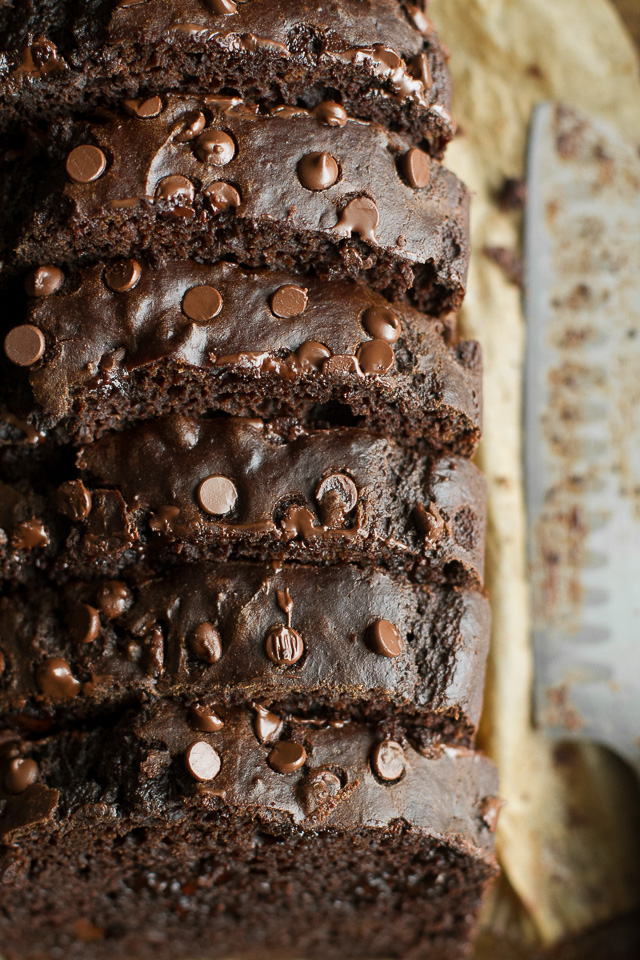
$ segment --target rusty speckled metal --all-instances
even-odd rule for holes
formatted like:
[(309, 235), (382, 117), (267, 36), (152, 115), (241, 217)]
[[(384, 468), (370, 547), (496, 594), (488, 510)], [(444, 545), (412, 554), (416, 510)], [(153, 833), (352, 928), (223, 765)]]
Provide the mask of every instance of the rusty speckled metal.
[(616, 750), (640, 772), (640, 152), (604, 124), (556, 104), (541, 104), (535, 111), (530, 138), (525, 249), (527, 340), (525, 371), (525, 470), (532, 597), (532, 623), (535, 658), (535, 712), (537, 722), (555, 736), (595, 740)]

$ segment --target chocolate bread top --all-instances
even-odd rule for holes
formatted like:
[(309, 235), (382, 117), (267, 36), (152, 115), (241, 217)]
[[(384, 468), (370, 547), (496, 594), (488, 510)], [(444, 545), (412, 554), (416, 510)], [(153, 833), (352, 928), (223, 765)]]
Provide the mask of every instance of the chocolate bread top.
[(345, 118), (343, 125), (329, 125), (323, 111), (281, 106), (266, 114), (234, 97), (159, 97), (158, 110), (150, 115), (131, 108), (105, 114), (93, 123), (53, 123), (31, 161), (25, 159), (15, 180), (15, 198), (20, 207), (13, 265), (26, 268), (44, 262), (60, 266), (70, 259), (84, 262), (107, 257), (134, 257), (144, 252), (160, 261), (190, 257), (206, 263), (230, 258), (244, 265), (295, 268), (327, 278), (360, 278), (392, 299), (407, 293), (420, 309), (437, 314), (458, 308), (464, 295), (468, 259), (468, 191), (454, 175), (417, 148), (409, 148), (379, 125)]
[(130, 581), (73, 582), (60, 589), (38, 580), (21, 589), (6, 590), (0, 601), (0, 707), (5, 725), (40, 733), (105, 716), (141, 700), (171, 697), (191, 705), (197, 700), (205, 728), (215, 728), (217, 711), (233, 704), (259, 704), (265, 730), (280, 725), (285, 714), (308, 719), (360, 720), (403, 731), (414, 744), (472, 744), (480, 711), (489, 631), (488, 603), (482, 594), (454, 588), (409, 584), (376, 570), (363, 571), (351, 565), (315, 568), (298, 565), (231, 563), (184, 565), (161, 576), (141, 580), (134, 569)]
[(414, 142), (422, 141), (438, 157), (455, 131), (450, 116), (451, 85), (446, 58), (420, 0), (414, 4), (390, 0), (354, 0), (320, 5), (299, 0), (178, 0), (75, 0), (56, 4), (41, 0), (17, 0), (0, 8), (0, 89), (0, 116), (6, 125), (25, 117), (46, 117), (57, 112), (93, 109), (122, 97), (138, 99), (173, 89), (202, 94), (228, 88), (272, 104), (280, 102), (312, 107), (329, 98), (337, 98), (347, 112), (407, 133)]
[[(174, 412), (200, 416), (221, 409), (235, 415), (290, 416), (330, 421), (349, 413), (374, 430), (384, 431), (399, 441), (472, 455), (479, 438), (481, 411), (481, 362), (479, 345), (465, 341), (452, 348), (446, 341), (449, 331), (441, 320), (423, 316), (403, 303), (391, 304), (369, 289), (353, 282), (324, 282), (315, 277), (267, 270), (248, 271), (227, 262), (212, 266), (176, 260), (160, 266), (129, 260), (99, 264), (76, 272), (42, 264), (29, 275), (25, 284), (30, 296), (27, 313), (5, 338), (5, 353), (18, 369), (17, 380), (29, 376), (34, 396), (21, 413), (40, 434), (62, 424), (65, 437), (88, 442), (109, 429), (122, 429), (135, 421)], [(7, 376), (7, 389), (16, 397), (14, 382)]]

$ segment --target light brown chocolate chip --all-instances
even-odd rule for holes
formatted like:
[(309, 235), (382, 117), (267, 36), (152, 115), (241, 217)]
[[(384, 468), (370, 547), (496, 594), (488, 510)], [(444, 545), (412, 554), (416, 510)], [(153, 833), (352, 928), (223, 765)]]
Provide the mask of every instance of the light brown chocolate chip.
[(374, 773), (383, 780), (390, 782), (398, 780), (403, 774), (405, 770), (406, 762), (404, 751), (402, 746), (397, 742), (390, 740), (386, 740), (376, 745), (371, 755), (371, 762)]
[(372, 338), (376, 339), (383, 340), (389, 343), (394, 343), (399, 339), (401, 332), (401, 324), (398, 316), (394, 311), (389, 308), (380, 306), (373, 306), (364, 311), (361, 320), (363, 328)]
[(424, 188), (429, 184), (431, 176), (431, 170), (430, 161), (428, 155), (418, 148), (411, 148), (408, 152), (404, 154), (401, 160), (401, 168), (402, 172), (410, 186), (414, 188)]
[(235, 142), (228, 134), (220, 130), (208, 130), (200, 134), (195, 144), (195, 153), (201, 161), (219, 167), (227, 165), (235, 156), (236, 149)]
[(216, 317), (222, 309), (223, 303), (222, 297), (217, 289), (208, 285), (198, 285), (190, 289), (185, 293), (182, 303), (182, 312), (190, 319), (198, 323), (205, 323)]
[(126, 584), (120, 581), (111, 580), (103, 582), (98, 589), (97, 596), (97, 604), (100, 611), (103, 615), (109, 619), (115, 619), (123, 615), (133, 605), (133, 596)]
[(253, 726), (256, 737), (262, 743), (272, 740), (280, 734), (283, 726), (283, 722), (281, 718), (267, 710), (265, 707), (258, 705), (256, 708), (256, 715)]
[(81, 522), (87, 518), (92, 508), (92, 496), (81, 480), (64, 482), (58, 489), (56, 495), (58, 509), (63, 515), (76, 522)]
[(371, 243), (376, 243), (375, 232), (379, 223), (379, 211), (374, 201), (367, 197), (356, 197), (348, 202), (342, 211), (335, 228), (340, 236), (349, 237), (356, 233), (364, 240)]
[(306, 750), (302, 744), (292, 741), (287, 741), (281, 740), (276, 743), (269, 754), (268, 761), (270, 766), (278, 773), (286, 774), (294, 772), (303, 766), (307, 758)]
[(329, 188), (337, 182), (339, 175), (339, 167), (334, 157), (325, 152), (316, 152), (305, 155), (299, 162), (297, 168), (298, 178), (304, 187), (312, 191), (321, 191)]
[(206, 621), (195, 628), (191, 635), (189, 643), (190, 648), (193, 654), (206, 663), (212, 664), (220, 660), (223, 650), (220, 635), (215, 626), (210, 622)]
[(198, 488), (198, 498), (200, 505), (207, 513), (217, 516), (225, 515), (233, 509), (236, 503), (238, 494), (235, 486), (229, 478), (217, 475), (213, 475), (205, 479)]
[(100, 619), (98, 610), (86, 603), (81, 603), (73, 606), (69, 615), (69, 625), (72, 636), (75, 641), (79, 643), (89, 643), (95, 641), (98, 637), (100, 633)]
[(134, 289), (138, 283), (142, 274), (142, 270), (140, 265), (135, 259), (128, 259), (111, 264), (105, 268), (104, 281), (107, 287), (115, 292), (123, 293)]
[(71, 669), (67, 661), (61, 658), (51, 658), (41, 663), (36, 670), (36, 680), (39, 690), (44, 696), (53, 700), (73, 699), (80, 693), (81, 685), (73, 676)]
[(160, 96), (153, 96), (145, 99), (129, 100), (124, 101), (125, 110), (131, 115), (141, 119), (148, 119), (156, 117), (162, 112), (163, 106)]
[(178, 143), (183, 143), (190, 142), (204, 130), (206, 123), (205, 117), (203, 113), (198, 111), (193, 111), (188, 113), (182, 118), (184, 125), (181, 131), (174, 136), (174, 141)]
[(11, 759), (11, 761), (4, 777), (4, 785), (7, 791), (12, 794), (19, 794), (23, 793), (32, 785), (37, 782), (39, 774), (38, 766), (34, 760), (30, 758), (18, 758)]
[(341, 105), (333, 101), (323, 101), (314, 108), (313, 113), (314, 117), (321, 123), (333, 127), (344, 127), (347, 121), (347, 113)]
[(62, 287), (65, 278), (62, 270), (55, 266), (51, 265), (43, 265), (30, 272), (25, 281), (24, 288), (28, 296), (35, 297), (49, 296), (56, 292)]
[(274, 315), (283, 319), (289, 319), (301, 315), (307, 307), (308, 302), (307, 289), (290, 284), (286, 284), (277, 289), (271, 299), (271, 310)]
[(290, 627), (282, 624), (271, 626), (265, 640), (265, 652), (271, 661), (280, 667), (290, 666), (296, 663), (302, 656), (304, 652), (304, 646), (303, 639), (297, 631)]
[(401, 635), (393, 624), (386, 620), (380, 619), (371, 625), (368, 632), (369, 642), (372, 648), (377, 654), (390, 658), (396, 658), (402, 653), (404, 644)]
[(84, 184), (92, 182), (100, 178), (106, 170), (107, 160), (103, 151), (95, 146), (87, 144), (74, 148), (68, 155), (66, 162), (66, 170), (70, 178), (76, 182)]
[(45, 350), (45, 339), (43, 334), (36, 326), (29, 324), (23, 324), (12, 329), (6, 336), (4, 342), (4, 351), (9, 360), (17, 366), (26, 367), (33, 365), (41, 358)]
[(382, 375), (388, 372), (393, 366), (395, 359), (394, 353), (390, 345), (386, 340), (378, 339), (363, 342), (358, 349), (357, 354), (357, 358), (362, 372), (366, 375)]
[(308, 364), (316, 370), (321, 370), (325, 360), (331, 357), (331, 351), (323, 344), (319, 342), (310, 340), (303, 342), (296, 352), (298, 359), (304, 364)]
[(185, 761), (186, 767), (189, 773), (196, 781), (203, 782), (207, 782), (213, 780), (219, 773), (221, 766), (220, 754), (206, 741), (197, 741), (188, 748), (185, 754)]
[(197, 703), (191, 706), (189, 713), (189, 723), (192, 729), (202, 732), (217, 732), (223, 728), (224, 724), (221, 719), (211, 707)]
[(215, 214), (223, 213), (229, 210), (235, 210), (241, 205), (241, 197), (239, 192), (232, 184), (222, 181), (216, 181), (208, 186), (204, 191), (204, 193), (209, 203), (211, 211)]
[(186, 204), (191, 204), (195, 197), (195, 188), (192, 182), (186, 177), (179, 175), (170, 175), (160, 180), (156, 189), (156, 199), (163, 200), (178, 200), (182, 201)]

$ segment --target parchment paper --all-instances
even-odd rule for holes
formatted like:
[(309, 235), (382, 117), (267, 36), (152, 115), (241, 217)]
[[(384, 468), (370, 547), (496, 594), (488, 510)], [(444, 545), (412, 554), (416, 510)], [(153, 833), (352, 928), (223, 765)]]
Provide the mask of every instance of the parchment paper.
[(529, 643), (524, 511), (521, 464), (521, 380), (524, 326), (519, 289), (482, 253), (486, 246), (520, 250), (521, 215), (501, 212), (494, 196), (506, 177), (523, 176), (527, 126), (533, 105), (541, 99), (559, 99), (605, 118), (632, 138), (640, 140), (640, 84), (635, 49), (614, 8), (605, 0), (432, 0), (429, 10), (439, 32), (453, 52), (451, 65), (456, 83), (455, 115), (462, 129), (445, 160), (475, 191), (472, 225), (473, 257), (467, 301), (462, 316), (462, 330), (482, 342), (485, 360), (485, 436), (478, 460), (489, 478), (489, 527), (487, 581), (492, 600), (494, 623), (485, 715), (481, 743), (499, 765), (502, 795), (506, 801), (497, 836), (503, 876), (486, 907), (483, 923), (523, 943), (547, 944), (638, 906), (640, 886), (636, 856), (640, 837), (638, 800), (633, 779), (619, 761), (595, 747), (555, 747), (532, 728), (530, 710), (532, 663)]

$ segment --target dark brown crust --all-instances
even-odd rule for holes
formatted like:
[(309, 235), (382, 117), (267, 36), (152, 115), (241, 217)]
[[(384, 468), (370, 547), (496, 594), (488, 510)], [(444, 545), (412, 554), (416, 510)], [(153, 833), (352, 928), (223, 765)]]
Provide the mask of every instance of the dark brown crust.
[[(134, 702), (168, 696), (188, 702), (201, 698), (215, 707), (257, 701), (270, 709), (299, 716), (400, 723), (414, 743), (472, 743), (481, 704), (489, 630), (488, 604), (481, 594), (456, 589), (409, 585), (378, 571), (362, 571), (352, 566), (318, 568), (247, 564), (193, 565), (143, 582), (129, 581), (128, 605), (119, 617), (111, 620), (101, 608), (102, 583), (73, 583), (60, 590), (37, 581), (0, 599), (0, 653), (5, 667), (0, 677), (0, 712), (6, 725), (42, 732), (50, 725), (68, 727), (88, 718), (109, 716)], [(304, 657), (291, 667), (277, 667), (266, 654), (265, 642), (271, 627), (288, 621), (278, 602), (278, 591), (287, 591), (292, 603), (291, 623), (304, 643)], [(83, 687), (74, 698), (45, 696), (36, 678), (41, 665), (54, 658), (63, 658)], [(400, 655), (392, 660), (375, 652), (370, 639), (371, 626), (381, 618), (393, 623), (404, 642)], [(189, 641), (202, 623), (213, 623), (221, 639), (222, 656), (210, 664), (192, 652)], [(99, 634), (88, 640), (74, 626), (89, 606), (100, 619)]]
[[(420, 190), (407, 185), (397, 164), (407, 146), (380, 126), (349, 120), (341, 127), (328, 127), (306, 111), (285, 109), (266, 116), (234, 99), (165, 97), (160, 115), (146, 119), (116, 113), (91, 124), (52, 125), (44, 148), (30, 164), (25, 162), (14, 190), (25, 211), (31, 206), (35, 215), (19, 217), (13, 264), (21, 268), (40, 262), (63, 264), (70, 259), (84, 261), (145, 253), (159, 260), (192, 258), (205, 263), (229, 258), (251, 267), (265, 266), (314, 272), (323, 279), (361, 279), (393, 300), (407, 293), (418, 308), (436, 314), (457, 309), (464, 295), (468, 262), (468, 191), (453, 174), (432, 160), (429, 184)], [(235, 142), (235, 155), (222, 167), (202, 161), (197, 139), (179, 142), (188, 118), (202, 112), (209, 131), (221, 131)], [(304, 188), (297, 173), (301, 158), (317, 152), (333, 155), (339, 166), (339, 180), (324, 191)], [(106, 157), (106, 170), (88, 184), (71, 181), (65, 169), (67, 156), (77, 145), (96, 145)], [(205, 192), (213, 182), (230, 182), (240, 195), (240, 207), (214, 213)], [(360, 199), (373, 204), (379, 218), (373, 236), (348, 205)], [(178, 176), (190, 182), (192, 196), (161, 197), (163, 180)]]
[[(87, 443), (108, 430), (119, 430), (137, 421), (175, 412), (199, 416), (221, 409), (234, 415), (287, 416), (325, 420), (349, 416), (408, 445), (429, 446), (471, 456), (480, 435), (481, 360), (478, 344), (463, 341), (455, 348), (446, 346), (442, 321), (422, 316), (404, 304), (391, 305), (373, 292), (355, 283), (325, 283), (315, 278), (270, 271), (248, 272), (228, 263), (208, 267), (188, 261), (172, 261), (158, 268), (143, 263), (141, 278), (131, 291), (115, 292), (106, 286), (104, 264), (68, 276), (65, 285), (52, 295), (31, 299), (24, 321), (42, 330), (48, 344), (42, 360), (28, 370), (16, 371), (14, 379), (30, 378), (36, 404), (20, 412), (40, 432), (64, 425), (63, 438)], [(399, 322), (399, 338), (392, 346), (396, 362), (385, 375), (364, 375), (354, 355), (372, 336), (365, 328), (367, 309), (392, 310)], [(205, 284), (220, 291), (223, 308), (209, 323), (194, 323), (182, 311), (186, 291)], [(277, 289), (294, 283), (307, 291), (308, 304), (300, 315), (284, 320), (275, 316), (270, 304)], [(333, 358), (321, 370), (302, 363), (295, 352), (309, 340), (325, 345)], [(351, 358), (354, 363), (341, 370), (338, 364)]]
[[(394, 783), (381, 781), (373, 772), (371, 757), (382, 736), (373, 728), (352, 724), (340, 728), (288, 723), (279, 736), (305, 745), (307, 762), (295, 773), (279, 774), (267, 762), (273, 744), (257, 742), (251, 713), (222, 711), (223, 727), (216, 733), (198, 733), (189, 727), (186, 708), (166, 702), (156, 711), (125, 718), (118, 727), (24, 742), (5, 740), (4, 757), (28, 755), (38, 763), (39, 781), (17, 797), (0, 788), (0, 826), (5, 844), (0, 855), (3, 901), (0, 923), (4, 955), (10, 960), (62, 953), (73, 960), (122, 956), (173, 958), (176, 954), (210, 958), (324, 956), (395, 957), (452, 960), (463, 956), (480, 896), (495, 870), (487, 811), (495, 802), (496, 778), (491, 763), (466, 751), (447, 750), (429, 760), (405, 745), (403, 777)], [(185, 752), (196, 740), (212, 746), (221, 758), (221, 769), (214, 781), (198, 785), (185, 768)], [(331, 770), (339, 792), (320, 799), (308, 789), (317, 770)], [(38, 864), (37, 882), (28, 879), (30, 863)], [(363, 932), (352, 934), (356, 916)]]
[[(455, 131), (450, 115), (451, 83), (445, 55), (431, 24), (421, 11), (422, 1), (412, 4), (389, 0), (347, 0), (329, 7), (292, 0), (255, 0), (238, 6), (236, 15), (216, 16), (199, 0), (136, 4), (114, 13), (115, 0), (76, 0), (63, 5), (15, 0), (9, 9), (0, 9), (0, 47), (6, 52), (0, 68), (0, 116), (4, 125), (14, 125), (19, 118), (45, 119), (62, 111), (79, 112), (130, 98), (172, 89), (195, 93), (231, 89), (266, 102), (314, 105), (327, 97), (340, 99), (351, 114), (406, 132), (415, 143), (423, 139), (434, 154), (440, 156)], [(430, 78), (426, 85), (413, 79), (421, 75), (420, 56), (425, 57)], [(355, 58), (335, 56), (348, 50), (363, 51)], [(189, 22), (200, 29), (187, 30), (175, 25)]]

